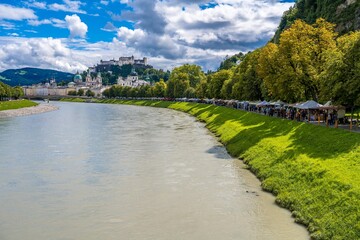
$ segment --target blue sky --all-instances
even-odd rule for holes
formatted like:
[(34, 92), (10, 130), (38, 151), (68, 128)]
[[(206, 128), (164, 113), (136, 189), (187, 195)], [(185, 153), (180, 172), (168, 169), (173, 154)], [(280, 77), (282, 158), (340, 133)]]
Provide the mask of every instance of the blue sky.
[(216, 69), (221, 61), (225, 56), (237, 53), (250, 51), (265, 44), (273, 35), (284, 11), (294, 4), (294, 1), (272, 0), (195, 0), (191, 1), (183, 0), (97, 0), (89, 1), (55, 0), (51, 1), (33, 0), (28, 1), (16, 0), (2, 0), (0, 4), (0, 71), (11, 68), (28, 67), (48, 68), (72, 72), (85, 69), (101, 60), (133, 55), (138, 58), (148, 57), (151, 64), (157, 68), (169, 69), (185, 63), (192, 63), (201, 65), (204, 69)]

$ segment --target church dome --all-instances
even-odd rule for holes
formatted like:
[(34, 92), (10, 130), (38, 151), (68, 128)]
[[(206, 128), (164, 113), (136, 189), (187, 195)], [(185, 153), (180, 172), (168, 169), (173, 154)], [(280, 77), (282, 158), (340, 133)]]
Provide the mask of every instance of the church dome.
[(82, 76), (79, 74), (77, 74), (74, 76), (74, 80), (75, 82), (82, 81)]

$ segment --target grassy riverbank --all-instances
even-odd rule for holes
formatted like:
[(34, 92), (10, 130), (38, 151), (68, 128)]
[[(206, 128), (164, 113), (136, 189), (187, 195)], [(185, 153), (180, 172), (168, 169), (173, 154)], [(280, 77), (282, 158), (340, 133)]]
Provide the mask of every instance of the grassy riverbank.
[(37, 106), (38, 104), (32, 101), (28, 100), (15, 100), (11, 101), (0, 101), (0, 111), (14, 109), (16, 109), (28, 107)]
[(314, 239), (360, 239), (360, 134), (353, 133), (339, 129), (330, 129), (309, 124), (268, 117), (252, 113), (211, 105), (187, 103), (111, 100), (98, 100), (102, 103), (127, 104), (168, 108), (186, 112), (205, 122), (208, 129), (215, 133), (233, 156), (243, 159), (262, 182), (262, 187), (276, 195), (276, 200), (278, 204), (291, 210), (296, 221), (306, 225)]

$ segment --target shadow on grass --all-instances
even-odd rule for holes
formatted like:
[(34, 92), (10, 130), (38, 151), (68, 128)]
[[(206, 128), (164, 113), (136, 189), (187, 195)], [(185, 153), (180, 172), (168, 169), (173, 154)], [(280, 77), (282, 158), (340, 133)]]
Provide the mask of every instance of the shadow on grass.
[[(336, 157), (338, 155), (350, 152), (358, 146), (360, 142), (360, 135), (355, 133), (348, 132), (340, 129), (331, 129), (317, 126), (305, 123), (265, 116), (224, 107), (209, 105), (198, 104), (194, 105), (190, 103), (186, 111), (205, 121), (210, 130), (214, 132), (220, 139), (224, 139), (224, 132), (219, 131), (223, 125), (230, 121), (236, 122), (244, 128), (239, 129), (239, 133), (223, 142), (226, 146), (229, 152), (234, 156), (238, 157), (254, 146), (264, 139), (290, 135), (289, 141), (293, 143), (288, 148), (292, 150), (284, 152), (285, 156), (290, 158), (300, 154), (305, 154), (312, 158), (319, 158), (323, 160)], [(211, 119), (212, 115), (216, 115), (215, 119)], [(207, 113), (206, 117), (203, 113)]]

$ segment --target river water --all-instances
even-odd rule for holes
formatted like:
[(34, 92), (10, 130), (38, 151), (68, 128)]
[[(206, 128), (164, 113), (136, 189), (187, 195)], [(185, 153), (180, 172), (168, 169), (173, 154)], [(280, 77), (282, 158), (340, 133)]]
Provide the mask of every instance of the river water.
[(201, 123), (186, 114), (166, 109), (130, 106), (74, 103), (55, 103), (61, 110), (37, 115), (4, 119), (0, 119), (0, 240), (57, 240), (180, 239), (223, 239), (270, 239), (278, 240), (310, 239), (304, 227), (295, 224), (288, 211), (280, 208), (274, 204), (274, 197), (262, 191), (259, 182), (244, 166), (241, 161), (231, 158), (225, 150)]

